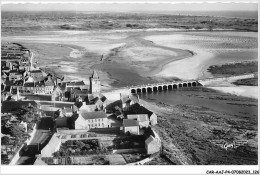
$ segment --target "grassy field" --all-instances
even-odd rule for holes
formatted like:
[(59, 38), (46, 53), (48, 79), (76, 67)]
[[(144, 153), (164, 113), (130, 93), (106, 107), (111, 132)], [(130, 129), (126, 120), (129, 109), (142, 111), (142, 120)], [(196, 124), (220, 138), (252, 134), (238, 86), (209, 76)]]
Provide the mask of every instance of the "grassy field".
[(239, 85), (254, 86), (258, 86), (258, 78), (248, 78), (250, 79), (246, 79), (238, 80), (232, 84)]
[(244, 74), (257, 73), (258, 71), (258, 62), (242, 62), (240, 63), (236, 63), (220, 65), (210, 66), (208, 69), (208, 71), (212, 73), (214, 75), (228, 75), (232, 76)]
[[(197, 105), (175, 105), (175, 106), (159, 103), (150, 103), (142, 102), (144, 106), (158, 114), (158, 124), (154, 128), (159, 135), (162, 141), (164, 154), (173, 162), (177, 164), (214, 165), (253, 165), (257, 164), (258, 157), (257, 148), (257, 133), (258, 129), (257, 124), (258, 119), (257, 114), (253, 116), (249, 116), (245, 114), (237, 115), (233, 115), (215, 111), (211, 109)], [(212, 144), (211, 141), (223, 139), (229, 143), (235, 140), (245, 140), (249, 143), (235, 149), (226, 150)], [(221, 94), (215, 97), (217, 98), (221, 98)], [(224, 98), (229, 98), (225, 94)], [(210, 97), (211, 101), (214, 97)]]

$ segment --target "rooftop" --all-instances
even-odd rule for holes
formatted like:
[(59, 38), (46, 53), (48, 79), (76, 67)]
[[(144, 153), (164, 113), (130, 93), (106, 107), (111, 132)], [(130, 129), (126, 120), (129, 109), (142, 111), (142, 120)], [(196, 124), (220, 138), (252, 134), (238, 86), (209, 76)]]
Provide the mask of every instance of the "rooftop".
[(94, 70), (92, 74), (91, 78), (95, 79), (99, 79), (99, 77), (96, 71)]
[(101, 111), (96, 111), (98, 112), (93, 112), (81, 113), (81, 115), (84, 119), (88, 120), (86, 119), (94, 119), (103, 118), (107, 118), (107, 117), (106, 113)]
[(84, 81), (82, 79), (82, 81), (68, 82), (67, 81), (67, 86), (80, 86), (85, 85)]
[(135, 120), (127, 119), (123, 119), (123, 126), (127, 127), (134, 126), (139, 126), (139, 122)]
[(147, 144), (148, 144), (154, 141), (156, 141), (154, 137), (151, 135), (145, 140), (146, 145)]

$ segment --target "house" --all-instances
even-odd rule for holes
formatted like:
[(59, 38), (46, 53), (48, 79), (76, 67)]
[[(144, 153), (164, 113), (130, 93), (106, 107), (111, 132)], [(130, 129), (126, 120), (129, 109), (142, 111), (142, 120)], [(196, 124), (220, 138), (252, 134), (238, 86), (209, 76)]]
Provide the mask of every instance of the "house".
[(66, 117), (71, 117), (73, 113), (72, 105), (70, 108), (65, 108), (64, 106), (61, 110), (61, 114)]
[(161, 145), (160, 140), (159, 140), (151, 135), (145, 140), (145, 145), (146, 153), (149, 154), (153, 154), (160, 151)]
[(44, 81), (45, 87), (45, 94), (52, 94), (52, 93), (54, 89), (55, 84), (53, 79), (52, 79), (50, 75), (49, 77), (48, 75), (47, 80)]
[(43, 77), (43, 72), (42, 71), (38, 69), (39, 70), (31, 70), (30, 72), (30, 76), (35, 79), (39, 79), (39, 78)]
[(84, 82), (83, 80), (81, 81), (74, 81), (66, 82), (66, 91), (69, 91), (74, 88), (79, 88), (80, 90), (85, 89), (87, 89), (87, 87)]
[(75, 129), (84, 129), (86, 130), (94, 128), (107, 128), (111, 127), (111, 124), (108, 119), (106, 113), (101, 111), (96, 111), (98, 112), (92, 112), (80, 113), (79, 112), (78, 117), (75, 122)]
[(59, 150), (61, 145), (61, 139), (58, 138), (56, 132), (52, 137), (48, 143), (41, 151), (41, 156), (44, 157), (53, 157), (53, 153)]
[(52, 101), (62, 101), (63, 95), (63, 93), (60, 87), (58, 86), (56, 86), (53, 91), (52, 94)]
[(23, 87), (22, 88), (22, 92), (25, 93), (32, 93), (30, 94), (34, 93), (34, 86), (35, 88), (34, 82), (25, 82)]
[(9, 71), (9, 80), (18, 80), (22, 78), (24, 74), (24, 73), (18, 70), (13, 70)]
[(149, 121), (148, 114), (133, 114), (131, 115), (127, 115), (127, 119), (137, 120), (139, 123), (140, 128), (146, 127), (144, 128), (147, 128), (148, 127), (150, 122)]
[(45, 94), (45, 86), (44, 82), (35, 82), (34, 85), (35, 86), (34, 89), (34, 93), (37, 94)]
[(130, 132), (128, 133), (139, 135), (139, 124), (137, 120), (125, 119), (123, 119), (123, 132), (125, 133)]
[(122, 110), (125, 111), (130, 111), (130, 107), (131, 99), (130, 100), (129, 95), (122, 95), (122, 93), (120, 98), (122, 103)]
[(157, 124), (157, 116), (154, 112), (149, 118), (151, 126), (152, 125), (153, 126)]
[(59, 117), (55, 119), (56, 127), (58, 128), (63, 127), (67, 127), (67, 120), (68, 122), (67, 117)]
[(75, 88), (76, 89), (72, 88), (74, 89), (71, 89), (69, 98), (71, 102), (72, 101), (77, 101), (75, 100), (79, 97), (84, 98), (85, 97), (86, 99), (88, 92), (88, 90), (84, 89), (86, 90), (83, 90)]
[(98, 111), (98, 110), (95, 104), (93, 105), (87, 105), (85, 101), (84, 102), (80, 101), (76, 101), (73, 106), (73, 112), (81, 113), (90, 112)]
[(127, 95), (120, 94), (120, 98), (122, 103), (122, 107), (123, 111), (129, 111), (131, 110), (131, 106), (137, 103), (139, 103), (139, 96), (137, 94)]

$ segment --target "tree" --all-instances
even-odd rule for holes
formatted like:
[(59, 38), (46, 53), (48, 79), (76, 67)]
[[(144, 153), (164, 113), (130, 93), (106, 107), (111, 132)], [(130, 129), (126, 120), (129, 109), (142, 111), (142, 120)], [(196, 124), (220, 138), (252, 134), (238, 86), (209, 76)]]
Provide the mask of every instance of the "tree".
[(10, 138), (6, 136), (5, 136), (1, 138), (1, 144), (4, 145), (8, 145), (10, 140)]
[(5, 136), (1, 138), (1, 144), (4, 145), (5, 145), (6, 151), (7, 153), (7, 145), (9, 144), (10, 140), (10, 138), (6, 136)]

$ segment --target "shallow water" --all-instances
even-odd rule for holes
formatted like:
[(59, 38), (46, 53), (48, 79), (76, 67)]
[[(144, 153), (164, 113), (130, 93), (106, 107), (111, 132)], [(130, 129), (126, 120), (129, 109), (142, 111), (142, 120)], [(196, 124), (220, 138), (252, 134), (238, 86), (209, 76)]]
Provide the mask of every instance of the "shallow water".
[(232, 115), (235, 115), (243, 117), (245, 115), (249, 117), (257, 116), (257, 101), (250, 99), (228, 95), (214, 91), (208, 90), (202, 90), (204, 89), (199, 87), (192, 90), (189, 88), (180, 89), (168, 91), (157, 92), (140, 94), (140, 98), (149, 101), (166, 103), (172, 105), (189, 104), (198, 106), (202, 106), (213, 110)]

